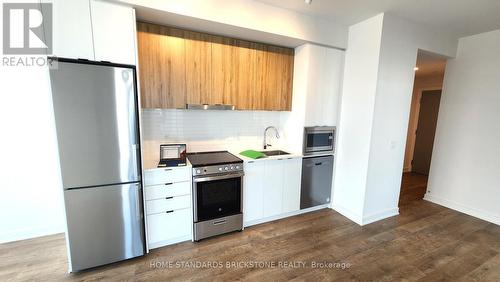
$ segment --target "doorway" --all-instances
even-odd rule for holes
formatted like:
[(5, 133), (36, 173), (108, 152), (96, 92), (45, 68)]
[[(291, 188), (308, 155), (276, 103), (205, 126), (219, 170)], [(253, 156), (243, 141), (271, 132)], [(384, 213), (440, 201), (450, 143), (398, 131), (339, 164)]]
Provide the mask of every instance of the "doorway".
[(427, 182), (432, 156), (432, 152), (437, 122), (439, 111), (439, 107), (446, 63), (446, 59), (437, 55), (423, 51), (419, 51), (415, 71), (415, 78), (410, 116), (407, 135), (407, 139), (404, 168), (399, 202), (399, 206), (410, 204), (415, 201), (422, 200), (427, 190)]

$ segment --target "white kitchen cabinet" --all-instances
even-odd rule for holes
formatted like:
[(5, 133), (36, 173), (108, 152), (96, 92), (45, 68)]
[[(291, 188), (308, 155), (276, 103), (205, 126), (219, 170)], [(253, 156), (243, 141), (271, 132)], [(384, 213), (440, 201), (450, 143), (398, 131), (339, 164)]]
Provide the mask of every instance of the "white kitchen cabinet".
[[(94, 60), (94, 55), (92, 29), (89, 0), (42, 0), (42, 3), (52, 3), (53, 25), (53, 55), (59, 57)], [(41, 10), (46, 16), (47, 10)]]
[(243, 208), (244, 224), (249, 225), (275, 219), (284, 214), (300, 210), (300, 191), (301, 181), (302, 157), (294, 157), (288, 158), (284, 157), (279, 159), (273, 158), (264, 160), (252, 161), (245, 163), (244, 190), (243, 198), (244, 202)]
[(301, 158), (283, 159), (284, 173), (283, 179), (284, 183), (283, 185), (282, 212), (284, 213), (296, 211), (300, 210), (300, 192), (301, 182), (302, 160)]
[(283, 160), (274, 160), (266, 162), (264, 177), (265, 186), (264, 190), (263, 207), (263, 216), (266, 217), (274, 216), (282, 213), (282, 203), (284, 180), (284, 171), (285, 169)]
[(150, 169), (144, 172), (145, 194), (145, 205), (148, 245), (150, 249), (168, 245), (192, 239), (192, 229), (193, 225), (192, 208), (192, 191), (191, 178), (192, 180), (191, 166), (183, 167)]
[(344, 55), (344, 51), (312, 44), (307, 46), (308, 50), (308, 67), (306, 93), (306, 105), (305, 126), (336, 126), (337, 124), (339, 102), (343, 69)]
[(134, 8), (129, 7), (104, 1), (92, 0), (90, 2), (94, 42), (95, 61), (107, 61), (115, 63), (136, 65), (136, 42), (135, 37), (136, 33), (135, 22), (136, 21)]
[(264, 179), (265, 167), (266, 163), (262, 161), (251, 161), (244, 164), (244, 172), (245, 174), (243, 180), (243, 214), (244, 222), (248, 222), (250, 221), (257, 220), (263, 217), (263, 209), (264, 187)]
[(147, 219), (148, 237), (150, 248), (154, 248), (170, 244), (171, 243), (185, 240), (191, 233), (193, 223), (191, 219), (191, 212), (190, 207), (186, 209), (174, 210), (170, 212), (165, 212), (152, 215), (149, 215)]

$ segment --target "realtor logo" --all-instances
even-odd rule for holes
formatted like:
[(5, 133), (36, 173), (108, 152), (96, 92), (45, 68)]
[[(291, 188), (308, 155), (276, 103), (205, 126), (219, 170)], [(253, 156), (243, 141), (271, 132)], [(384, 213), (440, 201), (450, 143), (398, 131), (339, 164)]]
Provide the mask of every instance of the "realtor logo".
[(3, 3), (3, 53), (7, 55), (49, 54), (52, 54), (52, 3)]

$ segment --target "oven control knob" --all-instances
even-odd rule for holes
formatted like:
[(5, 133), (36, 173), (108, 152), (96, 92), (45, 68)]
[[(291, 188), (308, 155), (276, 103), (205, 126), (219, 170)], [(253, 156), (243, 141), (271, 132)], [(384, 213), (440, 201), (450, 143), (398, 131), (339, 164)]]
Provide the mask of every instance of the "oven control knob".
[(224, 168), (226, 171), (230, 169), (227, 167)]
[(240, 166), (236, 166), (236, 169), (239, 170), (240, 168)]
[(234, 166), (231, 166), (230, 169), (233, 170), (234, 170)]
[(199, 170), (196, 170), (196, 173), (199, 174), (201, 173), (201, 170), (197, 169)]
[(223, 171), (223, 168), (221, 167), (218, 168), (219, 171)]

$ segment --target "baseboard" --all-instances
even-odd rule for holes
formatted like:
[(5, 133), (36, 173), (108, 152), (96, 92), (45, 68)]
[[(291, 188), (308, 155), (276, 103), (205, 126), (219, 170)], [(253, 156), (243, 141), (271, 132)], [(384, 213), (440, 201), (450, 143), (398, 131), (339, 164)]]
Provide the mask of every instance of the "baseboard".
[(425, 193), (424, 200), (452, 209), (471, 216), (493, 223), (500, 226), (500, 218), (499, 216), (486, 211), (475, 208), (453, 201), (448, 200)]
[(309, 208), (291, 212), (286, 213), (273, 216), (251, 221), (244, 222), (244, 227), (247, 227), (272, 221), (281, 219), (289, 217), (306, 213), (326, 208), (330, 208), (330, 204), (323, 204), (325, 205), (321, 205)]
[(332, 209), (349, 219), (354, 222), (361, 226), (363, 225), (363, 220), (361, 216), (355, 213), (348, 209), (338, 205), (332, 204)]
[(39, 227), (35, 228), (26, 228), (13, 230), (6, 232), (0, 233), (0, 243), (4, 243), (23, 240), (55, 234), (64, 233), (64, 226), (58, 226)]
[(391, 217), (399, 215), (399, 208), (396, 207), (396, 208), (391, 209), (375, 213), (369, 214), (371, 215), (365, 216), (363, 218), (363, 224), (361, 225), (366, 225), (372, 223)]

